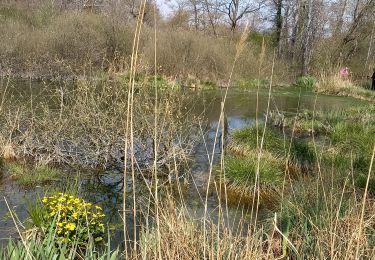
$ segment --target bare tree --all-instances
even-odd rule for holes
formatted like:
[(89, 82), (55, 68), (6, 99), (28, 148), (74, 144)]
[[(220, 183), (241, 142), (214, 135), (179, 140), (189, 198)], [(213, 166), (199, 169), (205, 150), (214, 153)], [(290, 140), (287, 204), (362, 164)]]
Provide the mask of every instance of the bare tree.
[(348, 0), (341, 0), (338, 2), (339, 6), (337, 16), (337, 20), (333, 35), (336, 36), (340, 34), (341, 34), (343, 27), (344, 21), (344, 17), (347, 6)]
[(229, 21), (231, 30), (235, 31), (241, 19), (242, 19), (247, 15), (251, 13), (255, 12), (259, 10), (266, 4), (266, 0), (223, 0), (219, 5), (219, 10), (224, 13), (227, 17)]

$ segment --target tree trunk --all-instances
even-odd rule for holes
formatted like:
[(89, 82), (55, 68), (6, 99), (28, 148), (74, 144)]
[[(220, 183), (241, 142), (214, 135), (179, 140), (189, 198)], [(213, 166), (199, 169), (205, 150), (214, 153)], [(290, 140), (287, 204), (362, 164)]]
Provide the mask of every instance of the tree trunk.
[(308, 3), (305, 2), (304, 11), (304, 24), (303, 28), (302, 49), (302, 64), (303, 68), (302, 73), (303, 75), (307, 75), (309, 72), (310, 59), (311, 49), (311, 33), (312, 23), (311, 25), (312, 20), (313, 0), (308, 0)]
[(283, 0), (276, 0), (276, 15), (275, 19), (276, 31), (276, 42), (279, 55), (280, 53), (281, 47), (281, 34), (283, 22), (282, 12)]

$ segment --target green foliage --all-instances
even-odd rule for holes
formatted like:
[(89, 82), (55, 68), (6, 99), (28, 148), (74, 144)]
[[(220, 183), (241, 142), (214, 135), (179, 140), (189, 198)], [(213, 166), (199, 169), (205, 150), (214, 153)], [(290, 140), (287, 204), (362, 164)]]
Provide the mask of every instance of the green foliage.
[(294, 139), (291, 144), (290, 157), (291, 157), (293, 161), (302, 162), (307, 162), (311, 164), (312, 164), (316, 161), (314, 147), (313, 143), (302, 140), (298, 140)]
[(77, 259), (98, 259), (115, 260), (119, 255), (119, 250), (111, 251), (109, 236), (107, 242), (103, 245), (104, 224), (102, 222), (104, 215), (100, 206), (89, 203), (78, 197), (62, 193), (56, 193), (50, 196), (47, 196), (33, 204), (28, 204), (28, 211), (32, 226), (26, 231), (27, 235), (22, 243), (20, 240), (10, 239), (8, 245), (0, 248), (0, 259)]
[(49, 220), (49, 215), (46, 207), (43, 207), (40, 198), (39, 198), (34, 202), (29, 202), (27, 206), (27, 211), (30, 218), (30, 225), (29, 229), (30, 228), (36, 227), (40, 229), (45, 228), (46, 224)]
[[(44, 212), (40, 215), (36, 214), (31, 215), (35, 225), (41, 227), (44, 233), (53, 232), (56, 234), (56, 243), (65, 243), (71, 246), (77, 244), (83, 246), (92, 238), (96, 242), (103, 241), (104, 228), (103, 217), (106, 216), (104, 215), (100, 206), (85, 202), (83, 199), (71, 195), (60, 193), (58, 193), (51, 196), (47, 196), (42, 199), (41, 211)], [(44, 223), (40, 220), (45, 220)]]
[(300, 87), (308, 89), (313, 89), (317, 81), (317, 79), (315, 77), (311, 76), (302, 76), (298, 78), (297, 79), (294, 85)]
[(114, 250), (114, 251), (110, 249), (110, 241), (108, 241), (107, 246), (102, 249), (98, 248), (92, 240), (87, 243), (85, 249), (83, 250), (79, 247), (68, 247), (62, 244), (56, 244), (54, 234), (51, 232), (41, 238), (39, 234), (35, 231), (32, 232), (27, 240), (25, 245), (19, 240), (14, 240), (10, 239), (7, 245), (0, 248), (0, 258), (13, 260), (24, 259), (52, 259), (61, 260), (65, 259), (69, 260), (78, 259), (107, 260), (113, 260), (118, 259), (120, 255), (118, 249)]
[(371, 126), (367, 126), (361, 123), (350, 122), (346, 121), (343, 121), (336, 124), (332, 133), (330, 136), (333, 143), (335, 145), (339, 148), (341, 152), (346, 153), (363, 154), (369, 156), (372, 150), (375, 133), (375, 127)]

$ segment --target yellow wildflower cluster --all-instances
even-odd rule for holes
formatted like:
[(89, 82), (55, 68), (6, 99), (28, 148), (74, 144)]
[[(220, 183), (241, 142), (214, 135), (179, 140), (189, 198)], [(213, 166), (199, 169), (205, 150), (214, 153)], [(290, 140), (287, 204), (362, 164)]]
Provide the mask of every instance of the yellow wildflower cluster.
[(92, 203), (86, 202), (82, 199), (68, 194), (58, 193), (51, 196), (43, 197), (42, 201), (43, 205), (46, 209), (51, 224), (56, 223), (55, 231), (61, 241), (66, 242), (77, 239), (81, 242), (87, 241), (90, 235), (101, 239), (101, 236), (104, 232), (104, 228), (103, 219), (105, 215), (103, 212), (101, 207), (97, 205), (92, 205)]

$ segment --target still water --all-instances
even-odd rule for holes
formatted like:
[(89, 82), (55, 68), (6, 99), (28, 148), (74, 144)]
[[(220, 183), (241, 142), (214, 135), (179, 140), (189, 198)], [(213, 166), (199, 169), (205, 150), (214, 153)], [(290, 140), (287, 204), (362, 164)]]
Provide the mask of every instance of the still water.
[[(7, 238), (17, 235), (13, 221), (9, 216), (9, 211), (5, 202), (5, 198), (20, 220), (24, 221), (27, 217), (27, 204), (33, 202), (38, 196), (42, 196), (47, 190), (63, 190), (68, 186), (73, 186), (83, 197), (92, 202), (103, 204), (109, 222), (115, 225), (121, 223), (122, 192), (123, 188), (122, 175), (120, 171), (112, 170), (113, 171), (92, 172), (88, 173), (82, 172), (78, 176), (67, 173), (62, 180), (52, 186), (23, 188), (7, 178), (2, 178), (0, 182), (0, 243), (5, 244)], [(261, 90), (258, 94), (253, 90), (229, 90), (225, 103), (225, 117), (228, 133), (236, 129), (252, 125), (255, 121), (257, 112), (259, 120), (263, 120), (267, 106), (271, 110), (294, 112), (301, 109), (314, 109), (322, 111), (329, 111), (357, 105), (358, 101), (351, 98), (325, 96), (302, 90), (298, 88), (273, 89), (270, 100), (268, 90)], [(203, 204), (208, 181), (209, 159), (214, 151), (214, 163), (219, 160), (221, 152), (218, 144), (214, 147), (214, 139), (220, 113), (222, 100), (226, 89), (207, 91), (195, 91), (185, 90), (194, 96), (194, 104), (189, 104), (193, 113), (204, 117), (202, 140), (197, 143), (192, 154), (193, 164), (188, 179), (188, 183), (183, 185), (183, 194), (185, 205), (192, 216), (198, 217), (203, 215), (204, 209)], [(40, 83), (34, 82), (27, 84), (22, 84), (11, 94), (26, 98), (32, 93), (35, 103), (39, 98), (44, 99), (49, 95), (39, 91)], [(214, 219), (217, 217), (218, 200), (214, 189), (210, 189), (208, 200), (208, 215)], [(147, 196), (148, 192), (142, 180), (137, 186), (137, 202), (142, 203), (147, 202)], [(112, 240), (114, 245), (122, 243), (122, 234), (121, 227), (117, 226), (118, 232), (114, 232)], [(229, 209), (229, 218), (228, 223), (235, 221), (237, 214), (236, 209)], [(126, 181), (129, 193), (129, 203), (131, 203), (131, 179)], [(133, 227), (133, 218), (130, 213), (126, 222), (129, 227)]]

